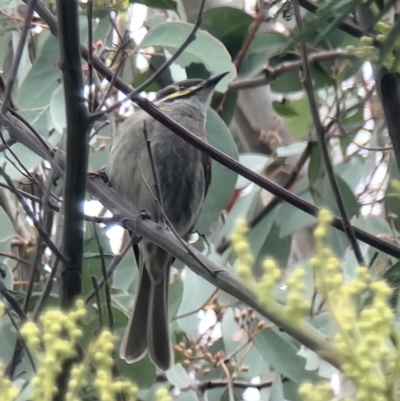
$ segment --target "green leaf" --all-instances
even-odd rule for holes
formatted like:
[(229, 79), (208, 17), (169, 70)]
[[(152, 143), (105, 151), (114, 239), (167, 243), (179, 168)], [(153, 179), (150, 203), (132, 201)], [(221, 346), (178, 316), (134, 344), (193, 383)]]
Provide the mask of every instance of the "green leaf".
[(166, 376), (167, 378), (171, 384), (179, 389), (183, 389), (188, 388), (190, 384), (187, 375), (186, 371), (180, 363), (176, 364), (172, 367), (166, 372)]
[(243, 218), (247, 220), (250, 220), (259, 204), (260, 200), (260, 189), (254, 186), (251, 192), (246, 192), (245, 194), (241, 194), (226, 218), (224, 226), (214, 234), (213, 241), (215, 244), (219, 244), (223, 239), (229, 239), (234, 230), (237, 218)]
[[(3, 209), (4, 208), (0, 208), (0, 251), (5, 252), (9, 252), (10, 250), (11, 242), (14, 236), (14, 228), (8, 216)], [(2, 189), (3, 192), (6, 189)]]
[[(271, 239), (270, 235), (276, 220), (276, 217), (279, 211), (281, 205), (279, 205), (276, 207), (260, 220), (258, 224), (250, 231), (247, 238), (249, 243), (252, 254), (256, 260), (254, 265), (256, 269), (260, 258), (260, 256), (262, 260), (266, 256), (263, 251), (266, 249), (269, 253), (271, 250), (270, 241), (267, 239)], [(260, 196), (259, 202), (252, 216), (248, 216), (248, 218), (253, 218), (265, 207)]]
[(195, 392), (196, 391), (191, 390), (189, 391), (181, 392), (179, 396), (176, 399), (176, 401), (199, 401), (199, 399)]
[[(278, 214), (276, 218), (276, 222), (280, 227), (279, 237), (284, 238), (292, 234), (297, 230), (301, 228), (308, 227), (316, 223), (316, 218), (285, 202), (281, 207)], [(310, 193), (308, 192), (302, 196), (301, 196), (303, 200), (313, 203), (313, 199)]]
[[(212, 177), (211, 182), (202, 210), (200, 217), (196, 226), (196, 230), (205, 235), (209, 234), (211, 225), (217, 218), (222, 209), (227, 205), (232, 196), (237, 178), (237, 174), (228, 169), (212, 159)], [(234, 159), (238, 161), (238, 153), (235, 145), (233, 141), (229, 130), (223, 121), (213, 109), (208, 109), (206, 128), (208, 140), (210, 144)]]
[(156, 370), (154, 365), (147, 356), (136, 363), (128, 364), (119, 358), (115, 359), (116, 364), (122, 376), (129, 378), (132, 382), (136, 384), (141, 388), (146, 389), (156, 382)]
[(20, 87), (18, 95), (15, 99), (16, 103), (22, 110), (37, 109), (48, 107), (51, 96), (55, 89), (59, 87), (61, 73), (58, 66), (59, 54), (59, 48), (57, 39), (48, 32), (40, 34), (44, 36), (44, 43), (42, 51), (40, 55), (34, 64)]
[(0, 281), (5, 287), (7, 289), (11, 291), (13, 290), (14, 279), (13, 278), (13, 272), (12, 270), (9, 266), (2, 262), (0, 262), (1, 273), (0, 277)]
[(240, 373), (243, 379), (250, 379), (259, 375), (267, 369), (268, 365), (262, 357), (257, 349), (253, 348), (250, 352), (244, 345), (248, 342), (248, 336), (245, 330), (239, 326), (239, 325), (234, 319), (234, 308), (228, 308), (224, 314), (222, 319), (221, 330), (225, 346), (225, 351), (228, 355), (235, 353), (237, 360), (241, 360), (243, 365), (249, 366), (249, 371)]
[(308, 178), (312, 188), (318, 188), (320, 185), (325, 173), (325, 166), (319, 148), (316, 146), (314, 146), (311, 151), (310, 160), (308, 168)]
[[(242, 153), (239, 157), (239, 162), (244, 166), (248, 168), (257, 173), (261, 173), (261, 172), (266, 166), (270, 160), (268, 156), (262, 154), (250, 153)], [(245, 178), (241, 176), (238, 177), (235, 188), (244, 188), (251, 183)]]
[[(286, 72), (275, 79), (271, 84), (272, 91), (280, 93), (287, 93), (296, 92), (304, 90), (301, 80), (301, 75), (299, 69), (294, 71)], [(318, 64), (315, 63), (310, 66), (311, 76), (313, 83), (313, 88), (318, 89), (332, 85), (334, 81), (324, 69)], [(288, 62), (298, 61), (301, 59), (292, 53), (280, 55), (275, 57), (271, 57), (269, 61), (269, 67), (276, 68), (283, 63)]]
[(2, 339), (2, 345), (0, 348), (0, 360), (4, 364), (8, 363), (12, 355), (16, 340), (17, 336), (15, 329), (12, 324), (8, 315), (3, 315), (0, 322), (0, 335)]
[(113, 274), (113, 279), (112, 284), (113, 288), (120, 290), (127, 293), (132, 294), (137, 280), (138, 280), (138, 270), (134, 256), (133, 251), (129, 250), (122, 259)]
[(145, 5), (149, 7), (154, 8), (168, 10), (177, 11), (177, 4), (175, 0), (130, 0), (131, 3), (137, 3)]
[(284, 117), (293, 117), (298, 116), (298, 114), (295, 108), (289, 100), (284, 99), (281, 101), (274, 101), (273, 100), (272, 105), (275, 111), (279, 114)]
[[(339, 195), (344, 203), (344, 207), (348, 217), (351, 219), (354, 216), (359, 216), (360, 207), (356, 198), (353, 191), (341, 177), (337, 174), (335, 174), (335, 177), (339, 192)], [(327, 176), (326, 176), (322, 183), (321, 189), (323, 196), (323, 202), (320, 206), (327, 206), (336, 216), (340, 215), (336, 200), (331, 185)]]
[(280, 374), (276, 374), (272, 385), (271, 394), (269, 400), (270, 401), (281, 401), (285, 400), (283, 386), (281, 376)]
[[(256, 276), (261, 278), (264, 273), (264, 270), (262, 264), (267, 257), (272, 258), (283, 268), (286, 264), (290, 253), (291, 241), (291, 236), (289, 235), (281, 238), (280, 233), (282, 228), (274, 221), (268, 229), (268, 235), (266, 236), (261, 248), (257, 254), (257, 258), (254, 265), (253, 271)], [(270, 217), (275, 217), (279, 212), (280, 208), (278, 207), (275, 212), (275, 216), (272, 212)]]
[(296, 155), (302, 154), (306, 148), (309, 142), (305, 141), (300, 141), (302, 142), (296, 142), (286, 145), (278, 147), (276, 151), (277, 155), (277, 157), (288, 157)]
[[(247, 13), (240, 9), (232, 7), (218, 7), (205, 10), (202, 16), (201, 30), (202, 29), (208, 32), (223, 43), (233, 59), (241, 49), (243, 41), (246, 37), (250, 25), (253, 21), (253, 18)], [(192, 16), (193, 19), (196, 16)]]
[(272, 55), (279, 53), (286, 49), (288, 43), (286, 37), (282, 34), (271, 31), (265, 31), (257, 34), (251, 43), (244, 57), (240, 67), (239, 76), (248, 78), (253, 77), (262, 71), (265, 66), (267, 65), (269, 60)]
[(177, 321), (179, 325), (188, 337), (196, 337), (198, 334), (199, 319), (196, 312), (203, 306), (215, 290), (215, 287), (197, 275), (189, 269), (186, 269), (186, 274), (182, 298), (177, 314), (178, 316), (189, 313), (191, 314), (178, 320)]
[(305, 369), (305, 361), (297, 355), (298, 349), (293, 344), (289, 336), (275, 328), (269, 328), (271, 329), (264, 330), (255, 336), (254, 341), (256, 347), (265, 360), (273, 366), (276, 370), (296, 383), (300, 383), (304, 381), (310, 381), (314, 382), (319, 379), (316, 374)]
[[(85, 223), (84, 246), (84, 257), (83, 264), (82, 287), (82, 294), (85, 295), (92, 291), (93, 285), (92, 277), (99, 278), (103, 277), (102, 270), (102, 259), (98, 247), (94, 231), (96, 228), (99, 242), (103, 250), (104, 263), (106, 268), (114, 256), (112, 252), (109, 240), (104, 231), (95, 226), (91, 223)], [(102, 304), (98, 306), (101, 308), (105, 307), (105, 303), (104, 286), (100, 291), (100, 299)]]
[(308, 137), (311, 130), (312, 124), (312, 119), (307, 98), (303, 98), (299, 100), (291, 102), (292, 107), (295, 109), (298, 115), (290, 118), (286, 118), (285, 122), (293, 137), (295, 139)]
[[(23, 81), (29, 72), (29, 71), (32, 66), (32, 64), (29, 58), (29, 41), (25, 41), (24, 47), (18, 67), (18, 71), (16, 79), (16, 86)], [(12, 31), (12, 44), (14, 56), (16, 54), (19, 43), (21, 36), (21, 32), (16, 30)]]
[[(225, 92), (229, 84), (236, 76), (236, 69), (226, 48), (215, 38), (205, 31), (199, 30), (196, 34), (196, 38), (177, 59), (177, 63), (182, 67), (186, 67), (193, 63), (202, 63), (213, 76), (225, 72), (231, 72), (217, 84), (216, 89), (221, 92)], [(182, 45), (192, 30), (194, 25), (181, 22), (168, 22), (157, 26), (149, 31), (140, 44), (140, 48), (146, 48), (151, 46), (158, 47), (165, 47), (173, 52)]]

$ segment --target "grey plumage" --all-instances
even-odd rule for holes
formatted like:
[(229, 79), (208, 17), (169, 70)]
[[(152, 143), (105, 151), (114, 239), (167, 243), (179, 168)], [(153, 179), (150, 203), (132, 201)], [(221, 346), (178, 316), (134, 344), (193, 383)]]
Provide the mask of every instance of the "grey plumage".
[[(157, 170), (164, 211), (177, 232), (185, 239), (193, 229), (199, 217), (210, 180), (210, 159), (204, 155), (143, 111), (140, 110), (125, 120), (119, 128), (112, 147), (106, 169), (106, 173), (113, 188), (138, 211), (143, 210), (150, 214), (154, 221), (160, 221), (159, 211), (155, 200), (156, 196), (153, 173), (143, 131), (145, 121), (155, 166)], [(138, 265), (140, 278), (134, 306), (120, 350), (120, 356), (129, 363), (139, 360), (148, 352), (151, 359), (161, 370), (167, 370), (173, 362), (173, 355), (170, 342), (168, 318), (168, 294), (169, 272), (173, 259), (168, 253), (143, 238), (139, 245)], [(205, 126), (207, 110), (211, 100), (212, 91), (224, 74), (208, 81), (196, 80), (187, 80), (168, 87), (159, 92), (155, 103), (161, 111), (204, 140), (206, 140)], [(181, 97), (175, 96), (178, 90)]]

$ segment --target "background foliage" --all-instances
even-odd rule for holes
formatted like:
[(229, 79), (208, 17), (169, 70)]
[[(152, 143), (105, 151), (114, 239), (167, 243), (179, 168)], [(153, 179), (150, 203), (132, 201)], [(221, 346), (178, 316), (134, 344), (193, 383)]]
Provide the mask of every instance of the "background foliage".
[[(340, 194), (347, 216), (354, 226), (398, 246), (400, 204), (390, 181), (400, 176), (384, 119), (371, 64), (355, 57), (346, 47), (361, 47), (362, 17), (354, 17), (361, 1), (340, 1), (300, 2), (305, 29), (301, 32), (295, 23), (291, 1), (229, 1), (207, 0), (196, 37), (172, 65), (142, 93), (152, 99), (157, 90), (176, 80), (195, 77), (204, 78), (227, 71), (231, 72), (219, 85), (208, 114), (207, 129), (210, 144), (250, 169), (285, 187), (311, 204), (327, 207), (337, 216), (341, 216), (317, 139), (301, 72), (300, 42), (307, 43), (313, 87)], [(338, 370), (231, 296), (219, 290), (178, 262), (171, 277), (169, 308), (177, 364), (165, 374), (157, 373), (148, 358), (129, 366), (114, 355), (118, 371), (138, 384), (140, 399), (152, 401), (157, 387), (166, 385), (178, 401), (202, 400), (205, 393), (210, 401), (231, 399), (298, 400), (297, 387), (303, 382), (331, 378)], [(285, 277), (297, 266), (305, 270), (306, 298), (315, 301), (314, 278), (308, 260), (313, 250), (312, 230), (317, 219), (292, 205), (277, 200), (251, 182), (213, 161), (212, 183), (196, 230), (205, 237), (198, 237), (195, 246), (211, 260), (232, 269), (237, 259), (228, 242), (237, 219), (242, 216), (251, 224), (248, 239), (254, 259), (253, 274), (258, 279), (262, 274), (262, 262), (267, 257), (275, 258), (285, 273), (276, 290), (277, 300), (284, 302), (286, 295)], [(80, 40), (90, 46), (115, 74), (135, 88), (148, 79), (185, 41), (198, 17), (199, 1), (171, 0), (144, 0), (140, 1), (89, 2), (80, 4)], [(110, 300), (105, 289), (97, 290), (93, 283), (104, 277), (104, 270), (122, 250), (126, 241), (116, 223), (108, 221), (109, 213), (88, 197), (87, 216), (85, 228), (82, 296), (86, 298), (89, 312), (84, 321), (84, 345), (103, 327), (108, 325), (118, 336), (123, 333), (136, 288), (137, 274), (131, 252), (122, 257), (109, 282)], [(59, 64), (60, 48), (45, 22), (36, 15), (33, 19), (17, 71), (12, 96), (18, 112), (39, 134), (61, 147), (66, 126), (64, 92)], [(2, 180), (0, 194), (0, 252), (4, 291), (13, 295), (30, 315), (35, 311), (54, 262), (54, 256), (45, 245), (26, 212)], [(59, 245), (62, 220), (58, 212), (39, 200), (50, 199), (57, 206), (63, 187), (62, 179), (55, 183), (49, 165), (22, 144), (14, 143), (3, 128), (0, 161), (52, 240)], [(21, 2), (4, 0), (0, 2), (0, 63), (3, 81), (7, 82), (15, 70), (14, 61), (27, 8)], [(11, 308), (2, 320), (0, 330), (0, 359), (11, 377), (23, 388), (32, 374), (31, 362), (24, 351), (19, 363), (12, 362), (20, 319)], [(132, 112), (132, 104), (126, 104), (96, 122), (91, 132), (89, 170), (96, 171), (104, 166), (116, 127), (126, 114)], [(360, 241), (362, 255), (374, 274), (383, 274), (397, 288), (397, 254), (388, 255)], [(344, 277), (353, 278), (357, 261), (345, 233), (332, 228), (326, 243), (342, 262)], [(97, 105), (111, 105), (123, 97), (94, 70), (93, 96)], [(309, 323), (326, 336), (332, 336), (335, 326), (322, 302), (313, 302)], [(376, 22), (384, 14), (392, 15), (392, 8), (370, 4)], [(58, 305), (57, 274), (45, 306)], [(88, 82), (88, 63), (82, 63), (83, 79)], [(395, 47), (395, 39), (383, 47), (386, 54)], [(93, 22), (88, 24), (88, 7), (93, 7)], [(29, 399), (29, 385), (19, 399)], [(92, 27), (92, 43), (88, 43), (88, 25)], [(260, 321), (265, 321), (265, 328), (257, 331)], [(55, 5), (50, 1), (47, 6), (54, 13)], [(46, 186), (50, 188), (52, 195), (47, 199)], [(392, 63), (389, 72), (397, 68)]]

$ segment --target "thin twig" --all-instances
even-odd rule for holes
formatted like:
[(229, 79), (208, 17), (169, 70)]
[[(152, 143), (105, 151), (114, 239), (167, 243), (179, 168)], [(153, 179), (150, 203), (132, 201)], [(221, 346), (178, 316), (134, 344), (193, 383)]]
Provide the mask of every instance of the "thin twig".
[(33, 291), (34, 283), (37, 271), (38, 271), (38, 265), (40, 260), (42, 256), (42, 252), (40, 250), (41, 246), (40, 245), (40, 235), (37, 235), (37, 241), (36, 239), (37, 247), (37, 248), (34, 262), (30, 272), (30, 275), (28, 287), (25, 294), (24, 305), (24, 312), (27, 313), (29, 305), (29, 302)]
[[(294, 184), (304, 165), (310, 156), (312, 151), (313, 143), (312, 141), (309, 141), (303, 153), (283, 186), (286, 189), (290, 189)], [(262, 210), (258, 213), (248, 222), (248, 226), (250, 230), (257, 226), (257, 224), (263, 220), (273, 209), (283, 201), (281, 197), (274, 196)], [(216, 251), (221, 254), (229, 248), (231, 244), (231, 239), (225, 239), (216, 247)]]
[[(339, 23), (337, 27), (344, 32), (345, 32), (355, 37), (359, 38), (365, 35), (364, 31), (357, 25), (351, 21), (343, 21)], [(299, 5), (305, 9), (310, 12), (315, 13), (319, 10), (320, 7), (312, 1), (310, 0), (299, 0)], [(328, 18), (328, 21), (332, 21), (334, 17), (330, 17), (332, 18)]]
[(0, 174), (6, 182), (10, 190), (16, 197), (23, 208), (25, 212), (31, 219), (36, 228), (46, 244), (55, 255), (63, 261), (67, 261), (66, 257), (58, 250), (57, 246), (53, 243), (32, 212), (29, 206), (19, 192), (15, 187), (11, 179), (1, 166), (0, 169)]
[[(94, 234), (99, 252), (100, 256), (102, 276), (104, 281), (105, 287), (105, 294), (108, 317), (108, 321), (109, 327), (112, 331), (114, 325), (113, 321), (113, 317), (111, 301), (111, 293), (109, 284), (107, 278), (107, 270), (105, 265), (104, 252), (103, 248), (100, 242), (96, 227), (97, 226), (93, 223)], [(99, 290), (99, 287), (96, 280), (96, 286), (95, 288)]]
[[(300, 44), (303, 67), (303, 80), (308, 99), (310, 109), (319, 145), (325, 164), (325, 166), (329, 181), (342, 219), (344, 231), (353, 249), (356, 258), (360, 266), (365, 266), (365, 262), (356, 237), (349, 220), (338, 185), (337, 184), (334, 171), (326, 141), (325, 135), (325, 131), (320, 119), (318, 109), (315, 98), (308, 59), (307, 52), (307, 48), (304, 41)], [(300, 32), (303, 32), (303, 24), (300, 11), (299, 0), (293, 0), (293, 7), (297, 25)]]
[[(161, 189), (157, 167), (155, 164), (151, 147), (151, 142), (149, 139), (147, 131), (146, 121), (144, 119), (143, 122), (143, 132), (146, 143), (149, 159), (152, 169), (155, 190), (156, 192), (156, 196), (155, 200), (157, 204), (162, 211), (164, 211), (163, 200), (162, 196)], [(160, 222), (165, 223), (163, 215), (163, 213), (160, 213)]]
[(50, 295), (53, 284), (54, 278), (56, 274), (59, 262), (60, 262), (59, 258), (58, 257), (55, 261), (50, 273), (48, 277), (45, 285), (43, 289), (42, 290), (39, 300), (38, 300), (32, 313), (32, 320), (35, 321), (37, 320), (45, 305), (45, 303)]
[[(124, 248), (120, 254), (114, 256), (109, 265), (106, 271), (105, 277), (104, 275), (99, 279), (97, 281), (97, 288), (100, 288), (99, 289), (105, 284), (125, 255), (130, 249), (133, 244), (134, 244), (136, 239), (133, 236), (128, 243)], [(91, 292), (86, 295), (84, 299), (87, 304), (96, 294), (94, 290), (91, 291)]]
[[(273, 380), (269, 380), (258, 382), (260, 383), (255, 383), (247, 381), (234, 380), (232, 384), (236, 388), (246, 389), (249, 388), (261, 389), (273, 386)], [(228, 380), (224, 379), (214, 379), (199, 383), (199, 388), (204, 391), (205, 390), (214, 388), (225, 387), (228, 385)], [(281, 382), (286, 382), (290, 379), (283, 377)]]
[(108, 114), (117, 109), (125, 102), (131, 99), (136, 95), (141, 93), (161, 76), (177, 59), (190, 44), (194, 41), (196, 37), (196, 33), (201, 25), (202, 20), (202, 16), (205, 4), (205, 0), (201, 0), (199, 10), (196, 21), (191, 31), (186, 39), (171, 57), (171, 58), (167, 60), (144, 82), (138, 87), (129, 93), (125, 98), (103, 111), (94, 114), (90, 117), (92, 122), (100, 118), (106, 114)]
[(14, 311), (21, 321), (21, 322), (25, 322), (27, 320), (27, 316), (23, 309), (20, 306), (18, 301), (14, 296), (7, 288), (1, 280), (0, 281), (0, 292), (1, 294), (10, 306), (13, 311)]
[[(114, 217), (110, 217), (92, 216), (84, 214), (84, 219), (87, 221), (97, 223), (103, 223), (107, 224), (119, 221)], [(29, 200), (33, 202), (37, 203), (41, 205), (44, 202), (40, 198), (25, 191), (16, 188), (20, 195)], [(49, 200), (48, 204), (51, 210), (58, 212), (60, 212), (60, 207), (54, 204)], [(7, 185), (0, 182), (0, 187), (7, 189), (11, 191), (11, 188)], [(60, 201), (54, 193), (51, 193), (51, 197), (52, 195), (58, 203)]]
[[(239, 73), (241, 65), (243, 61), (244, 57), (254, 38), (260, 26), (265, 18), (265, 11), (261, 8), (257, 13), (251, 30), (248, 35), (244, 44), (237, 55), (234, 62), (235, 67), (237, 72)], [(229, 91), (226, 91), (217, 109), (218, 114), (222, 114), (225, 104), (226, 104)]]
[[(110, 80), (109, 85), (106, 92), (105, 92), (96, 109), (97, 111), (96, 113), (91, 115), (90, 118), (93, 121), (97, 120), (107, 113), (103, 112), (105, 111), (101, 111), (112, 91), (114, 87), (114, 83), (120, 74), (120, 72), (124, 65), (127, 57), (125, 51), (125, 47), (131, 42), (127, 41), (129, 42), (124, 43), (120, 46), (119, 46), (117, 51), (111, 61), (111, 66), (119, 56), (120, 52), (122, 52), (122, 58), (115, 70), (113, 74), (113, 78)], [(110, 112), (115, 110), (119, 108), (123, 103), (119, 102), (119, 107), (115, 107), (114, 109), (110, 110)], [(98, 115), (98, 118), (93, 117)]]
[(97, 280), (95, 276), (92, 276), (91, 278), (94, 290), (94, 293), (96, 297), (96, 302), (98, 307), (99, 325), (100, 328), (103, 327), (103, 323), (102, 308), (100, 294), (100, 289), (97, 284)]
[(3, 104), (1, 112), (4, 114), (9, 109), (11, 96), (13, 90), (21, 59), (27, 37), (31, 26), (31, 22), (34, 10), (36, 4), (36, 0), (28, 0), (24, 24), (18, 44), (16, 52), (13, 58), (11, 69), (11, 74), (6, 86), (5, 91)]
[(196, 38), (196, 34), (201, 24), (202, 20), (202, 16), (204, 9), (205, 4), (206, 0), (201, 0), (197, 17), (196, 21), (191, 31), (186, 39), (171, 57), (170, 59), (165, 61), (155, 73), (154, 73), (144, 82), (135, 90), (139, 93), (143, 91), (160, 77), (164, 71), (166, 71), (177, 59), (183, 52)]
[(0, 152), (4, 152), (4, 151), (9, 149), (9, 148), (15, 144), (16, 144), (16, 141), (10, 138), (9, 137), (6, 141), (5, 139), (5, 144), (0, 144)]
[[(269, 84), (277, 78), (285, 73), (297, 70), (302, 67), (302, 59), (297, 61), (291, 61), (281, 63), (276, 67), (273, 68), (269, 67), (265, 67), (261, 76), (259, 77), (248, 79), (238, 79), (229, 84), (229, 91), (235, 91), (243, 89), (248, 89)], [(309, 62), (312, 64), (340, 59), (346, 59), (353, 60), (357, 58), (355, 54), (341, 50), (333, 50), (327, 51), (316, 52), (309, 55)]]
[(32, 356), (26, 343), (20, 332), (19, 326), (10, 312), (7, 312), (8, 318), (9, 316), (10, 321), (14, 328), (17, 333), (17, 340), (15, 346), (14, 352), (10, 361), (6, 368), (5, 374), (11, 379), (13, 379), (15, 369), (21, 361), (20, 358), (22, 350), (26, 351), (28, 358), (33, 369), (36, 373), (36, 366)]

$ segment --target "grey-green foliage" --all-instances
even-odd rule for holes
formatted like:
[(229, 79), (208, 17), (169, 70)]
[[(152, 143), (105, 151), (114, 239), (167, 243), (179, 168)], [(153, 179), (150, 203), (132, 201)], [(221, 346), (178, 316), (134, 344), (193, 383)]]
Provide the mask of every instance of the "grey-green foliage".
[[(258, 315), (245, 328), (236, 318), (245, 307), (226, 294), (216, 293), (214, 287), (177, 262), (178, 269), (172, 274), (169, 307), (174, 343), (187, 343), (188, 337), (206, 345), (207, 351), (214, 355), (220, 351), (235, 356), (230, 360), (249, 367), (237, 372), (235, 380), (249, 380), (257, 376), (273, 385), (263, 389), (260, 394), (271, 400), (297, 400), (296, 388), (303, 381), (329, 376), (335, 369), (276, 328), (266, 329), (248, 341), (249, 331), (262, 319)], [(349, 147), (364, 123), (362, 98), (359, 94), (359, 79), (346, 91), (339, 89), (344, 79), (354, 78), (362, 63), (352, 59), (312, 64), (311, 72), (317, 96), (331, 117), (338, 118), (341, 129), (327, 132), (338, 137), (328, 144), (344, 156), (335, 159), (335, 175), (349, 216), (355, 225), (375, 235), (392, 236), (392, 228), (398, 228), (399, 203), (397, 198), (390, 196), (393, 188), (381, 186), (386, 208), (394, 217), (392, 226), (387, 223), (383, 209), (374, 209), (375, 216), (364, 216), (376, 194), (376, 189), (368, 190), (370, 175), (376, 168), (376, 154)], [(299, 60), (298, 52), (293, 51), (293, 38), (276, 30), (272, 21), (264, 21), (248, 47), (237, 72), (234, 63), (254, 24), (254, 17), (240, 9), (241, 3), (236, 1), (205, 10), (196, 38), (176, 61), (190, 77), (197, 76), (204, 77), (226, 71), (232, 72), (217, 88), (221, 93), (215, 96), (214, 109), (221, 103), (222, 95), (234, 78), (249, 79), (259, 76), (267, 66), (277, 68), (285, 63)], [(59, 65), (59, 44), (47, 29), (29, 36), (28, 50), (24, 53), (13, 97), (22, 116), (43, 136), (57, 145), (66, 126), (64, 94)], [(263, 209), (267, 194), (213, 160), (211, 185), (197, 229), (208, 241), (200, 239), (195, 245), (212, 260), (231, 269), (237, 259), (230, 248), (220, 256), (215, 248), (233, 233), (236, 218), (243, 217), (250, 221)], [(274, 110), (283, 117), (295, 141), (288, 143), (279, 142), (279, 127), (273, 132), (258, 132), (262, 140), (278, 139), (270, 155), (249, 153), (230, 128), (230, 122), (235, 110), (236, 97), (231, 92), (220, 117), (215, 110), (208, 112), (207, 131), (210, 144), (258, 173), (267, 174), (265, 167), (274, 163), (284, 170), (287, 158), (301, 155), (310, 136), (315, 136), (307, 98), (273, 102)], [(133, 68), (138, 51), (155, 50), (155, 54), (146, 56), (150, 66), (158, 66), (165, 60), (163, 48), (173, 54), (190, 32), (196, 17), (192, 13), (186, 21), (180, 0), (131, 1), (161, 10), (143, 23), (150, 29), (141, 43), (130, 47), (136, 50), (128, 52), (123, 76), (132, 78), (131, 84), (138, 85), (151, 75), (152, 70), (139, 72)], [(255, 260), (254, 273), (258, 278), (262, 273), (262, 262), (267, 257), (273, 257), (284, 267), (288, 259), (294, 234), (315, 224), (315, 218), (287, 204), (281, 204), (261, 220), (247, 237)], [(355, 38), (332, 25), (327, 25), (324, 18), (336, 12), (338, 21), (350, 7), (347, 1), (331, 2), (316, 16), (306, 15), (306, 30), (302, 37), (307, 39), (313, 52), (321, 52), (359, 43)], [(298, 181), (291, 190), (305, 200), (338, 213), (319, 148), (315, 145)], [(119, 336), (123, 332), (133, 300), (137, 276), (133, 255), (130, 251), (123, 259), (110, 279), (111, 303), (114, 330)], [(102, 248), (99, 252), (93, 223), (86, 222), (85, 229), (83, 283), (83, 296), (93, 290), (93, 280), (102, 278), (102, 263), (109, 264), (114, 255), (104, 225), (95, 225)], [(194, 359), (187, 370), (187, 355), (176, 352), (176, 364), (163, 379), (182, 391), (177, 399), (196, 401), (199, 396), (192, 387), (186, 372), (193, 371), (197, 381), (227, 378), (225, 370), (202, 359)], [(115, 359), (120, 371), (140, 386), (140, 399), (153, 400), (157, 386), (155, 369), (147, 357), (136, 364), (126, 365), (116, 354)], [(22, 298), (26, 288), (10, 278), (10, 269), (16, 267), (17, 261), (7, 256), (15, 234), (14, 217), (0, 209), (0, 227), (1, 262), (7, 272), (4, 284)], [(105, 164), (114, 130), (114, 118), (111, 125), (104, 125), (102, 120), (94, 125), (90, 145), (89, 169), (97, 171)], [(95, 297), (88, 305), (88, 315), (84, 321), (84, 345), (88, 344), (99, 328), (99, 309), (103, 325), (108, 324), (106, 294), (103, 288), (99, 293), (100, 305), (95, 305)], [(0, 33), (0, 61), (6, 80), (15, 50), (14, 26), (6, 14), (1, 14), (0, 20), (5, 22)], [(354, 275), (354, 256), (343, 233), (332, 230), (328, 244), (344, 262), (345, 274)], [(199, 318), (197, 312), (205, 307), (213, 295), (223, 306), (218, 312), (217, 330), (199, 334)], [(299, 69), (292, 69), (271, 82), (272, 90), (284, 95), (303, 90)], [(104, 9), (95, 9), (97, 19), (94, 24), (94, 40), (113, 47), (108, 32), (111, 24)], [(8, 318), (3, 318), (0, 337), (5, 340), (0, 347), (0, 357), (3, 363), (8, 363), (16, 334)], [(27, 168), (42, 173), (42, 159), (17, 143), (11, 148)], [(207, 390), (208, 400), (224, 400), (243, 395), (243, 390), (229, 391), (227, 386)], [(333, 334), (332, 323), (324, 313), (311, 318), (311, 324), (329, 337)], [(306, 272), (307, 297), (312, 298), (313, 276), (306, 260), (298, 263)], [(147, 89), (153, 93), (170, 82), (171, 74), (165, 73)], [(6, 171), (17, 181), (23, 177), (22, 172), (7, 161)], [(87, 41), (87, 21), (83, 13), (80, 18), (81, 39)], [(362, 251), (368, 261), (374, 257), (375, 249), (363, 244)], [(29, 307), (31, 311), (39, 298), (40, 285), (36, 285)], [(24, 381), (31, 372), (28, 359), (24, 356), (20, 369), (25, 369)], [(389, 167), (389, 178), (400, 178), (396, 166), (393, 162)], [(277, 298), (284, 303), (286, 295), (285, 288), (276, 288)], [(376, 261), (386, 266), (392, 259), (380, 253)], [(1, 164), (14, 156), (7, 150), (1, 154)], [(57, 282), (50, 297), (51, 303), (57, 301), (58, 287)], [(10, 2), (0, 2), (0, 10), (11, 11)], [(388, 157), (383, 153), (382, 167), (389, 165)], [(29, 246), (20, 242), (19, 246), (26, 252)], [(45, 259), (39, 269), (44, 275)], [(87, 83), (87, 70), (84, 62), (84, 76)], [(234, 204), (229, 204), (234, 193), (236, 198)], [(28, 239), (35, 245), (36, 235)], [(359, 101), (359, 106), (347, 111)]]

